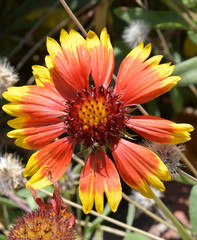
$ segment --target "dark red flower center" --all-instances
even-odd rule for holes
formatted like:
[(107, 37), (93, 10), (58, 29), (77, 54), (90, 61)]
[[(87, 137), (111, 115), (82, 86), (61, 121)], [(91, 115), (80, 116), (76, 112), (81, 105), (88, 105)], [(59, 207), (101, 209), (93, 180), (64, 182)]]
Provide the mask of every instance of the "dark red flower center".
[(76, 93), (76, 99), (67, 103), (68, 108), (67, 112), (68, 114), (65, 120), (66, 129), (68, 134), (72, 136), (77, 142), (82, 142), (87, 147), (92, 146), (95, 144), (102, 146), (109, 142), (114, 136), (118, 137), (125, 128), (125, 119), (127, 111), (124, 105), (119, 101), (119, 97), (114, 94), (113, 88), (105, 88), (102, 86), (96, 87), (91, 85), (88, 90), (86, 89)]

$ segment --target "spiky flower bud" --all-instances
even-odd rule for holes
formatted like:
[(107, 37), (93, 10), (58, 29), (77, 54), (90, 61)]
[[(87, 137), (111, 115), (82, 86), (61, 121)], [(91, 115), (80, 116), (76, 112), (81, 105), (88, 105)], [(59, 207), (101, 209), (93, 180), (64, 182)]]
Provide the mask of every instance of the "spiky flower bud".
[(19, 187), (23, 187), (24, 186), (26, 182), (26, 178), (23, 177), (24, 168), (23, 167), (21, 163), (20, 158), (10, 153), (6, 153), (2, 155), (0, 155), (0, 192), (4, 193), (6, 191), (12, 191), (17, 188)]
[(144, 141), (144, 145), (152, 151), (157, 154), (167, 167), (170, 173), (172, 178), (173, 178), (178, 175), (177, 170), (182, 166), (181, 162), (181, 158), (179, 152), (184, 152), (185, 150), (185, 148), (183, 144), (178, 145), (166, 144), (159, 143), (147, 141)]
[(125, 27), (124, 31), (123, 32), (122, 37), (124, 41), (130, 48), (134, 48), (135, 47), (141, 42), (145, 42), (150, 31), (150, 26), (142, 20), (134, 20), (136, 21), (132, 21), (129, 26)]
[(76, 234), (74, 231), (75, 223), (75, 219), (73, 214), (66, 211), (66, 206), (61, 197), (59, 185), (48, 175), (48, 179), (53, 182), (55, 188), (53, 196), (50, 201), (51, 205), (46, 205), (39, 196), (35, 189), (29, 185), (28, 187), (33, 197), (36, 202), (40, 207), (40, 209), (24, 215), (16, 221), (17, 222), (10, 232), (9, 237), (8, 235), (8, 240), (23, 239), (29, 240), (32, 239), (60, 240), (72, 240), (76, 239)]

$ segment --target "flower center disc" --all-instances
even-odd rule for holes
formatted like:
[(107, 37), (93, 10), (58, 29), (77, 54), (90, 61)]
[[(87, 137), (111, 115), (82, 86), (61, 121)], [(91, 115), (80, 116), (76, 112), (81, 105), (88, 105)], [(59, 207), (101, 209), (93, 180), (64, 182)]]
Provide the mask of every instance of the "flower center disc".
[(93, 127), (97, 128), (98, 126), (104, 124), (102, 123), (107, 123), (107, 117), (109, 113), (109, 109), (105, 107), (106, 103), (105, 97), (101, 96), (95, 99), (92, 99), (91, 96), (88, 96), (87, 99), (82, 105), (79, 110), (78, 114), (80, 119), (82, 119), (84, 126), (83, 124), (83, 129), (85, 130), (90, 128), (88, 127)]
[(77, 142), (83, 142), (86, 147), (92, 146), (96, 143), (100, 146), (104, 145), (114, 136), (120, 136), (120, 131), (124, 129), (125, 125), (125, 117), (127, 112), (124, 106), (119, 100), (118, 96), (114, 94), (113, 89), (109, 88), (109, 87), (105, 89), (103, 86), (95, 87), (90, 85), (89, 90), (85, 89), (80, 92), (76, 92), (76, 99), (72, 101), (69, 101), (67, 105), (68, 107), (67, 115), (65, 123), (68, 134), (72, 136)]

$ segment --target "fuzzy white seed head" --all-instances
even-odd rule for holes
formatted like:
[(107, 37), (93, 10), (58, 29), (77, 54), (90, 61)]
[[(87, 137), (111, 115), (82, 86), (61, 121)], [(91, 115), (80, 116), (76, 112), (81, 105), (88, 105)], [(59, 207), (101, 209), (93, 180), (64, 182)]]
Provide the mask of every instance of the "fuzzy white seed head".
[(123, 32), (122, 37), (124, 41), (130, 48), (134, 48), (141, 42), (145, 42), (147, 38), (150, 31), (150, 26), (142, 20), (135, 20), (137, 21), (132, 21), (129, 26), (125, 27), (124, 31)]
[[(132, 190), (131, 199), (135, 200), (134, 201), (138, 203), (145, 208), (149, 210), (150, 210), (154, 207), (155, 203), (155, 201), (153, 199), (147, 198), (141, 195), (138, 191)], [(162, 198), (163, 197), (163, 193), (162, 192), (158, 190), (153, 188), (150, 186), (154, 194), (155, 195), (159, 198)]]
[(13, 191), (15, 188), (22, 187), (24, 186), (26, 182), (26, 178), (23, 177), (24, 168), (23, 167), (20, 161), (19, 157), (16, 156), (10, 153), (5, 153), (4, 155), (0, 155), (0, 192), (6, 192), (6, 190), (11, 191)]
[(173, 178), (178, 175), (177, 170), (182, 166), (181, 162), (181, 158), (179, 152), (183, 152), (185, 151), (185, 147), (183, 144), (177, 145), (165, 144), (147, 141), (144, 141), (144, 145), (156, 154), (157, 154), (167, 167), (170, 173), (172, 178)]
[(8, 87), (14, 85), (19, 79), (18, 75), (19, 74), (15, 73), (14, 69), (10, 64), (6, 58), (2, 59), (0, 59), (0, 93), (2, 94), (7, 88)]

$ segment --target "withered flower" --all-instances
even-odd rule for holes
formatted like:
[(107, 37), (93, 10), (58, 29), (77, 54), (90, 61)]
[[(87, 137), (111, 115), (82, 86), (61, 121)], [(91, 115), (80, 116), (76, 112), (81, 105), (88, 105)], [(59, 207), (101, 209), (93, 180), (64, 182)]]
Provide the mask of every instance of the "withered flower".
[(51, 177), (48, 170), (48, 179), (53, 182), (54, 186), (54, 193), (49, 202), (53, 205), (44, 204), (44, 203), (34, 188), (30, 186), (28, 187), (34, 199), (40, 208), (37, 210), (30, 213), (26, 214), (19, 218), (14, 226), (10, 232), (9, 237), (8, 235), (8, 240), (14, 240), (19, 239), (28, 240), (32, 239), (39, 240), (37, 239), (58, 240), (71, 240), (76, 239), (76, 234), (74, 230), (75, 224), (75, 218), (73, 214), (66, 211), (66, 206), (61, 197), (59, 185)]

